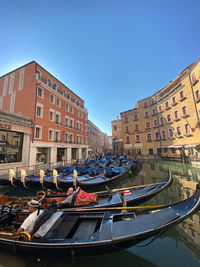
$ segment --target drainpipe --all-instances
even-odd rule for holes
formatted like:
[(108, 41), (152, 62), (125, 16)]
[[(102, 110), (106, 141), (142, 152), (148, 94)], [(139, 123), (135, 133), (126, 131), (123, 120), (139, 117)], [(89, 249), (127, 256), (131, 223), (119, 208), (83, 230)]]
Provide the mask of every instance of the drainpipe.
[(193, 98), (195, 105), (195, 109), (198, 122), (198, 126), (200, 129), (200, 122), (199, 124), (200, 118), (198, 112), (196, 103), (195, 102), (195, 97), (192, 83), (190, 75), (190, 71), (189, 74), (189, 79), (192, 93)]

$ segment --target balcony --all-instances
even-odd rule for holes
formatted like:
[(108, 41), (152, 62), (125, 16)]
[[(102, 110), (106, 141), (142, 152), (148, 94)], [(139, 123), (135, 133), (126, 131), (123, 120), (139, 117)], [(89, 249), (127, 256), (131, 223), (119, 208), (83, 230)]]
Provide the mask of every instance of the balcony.
[(164, 123), (160, 123), (160, 126), (164, 126)]
[(180, 118), (174, 118), (175, 123), (176, 122), (180, 120)]
[(187, 98), (184, 96), (180, 98), (179, 101), (181, 102), (185, 100)]
[(161, 139), (160, 138), (156, 138), (156, 139), (153, 140), (155, 141), (160, 141)]
[(158, 128), (158, 125), (154, 125), (153, 128)]
[(189, 114), (185, 114), (180, 117), (185, 118), (189, 117)]
[(171, 124), (172, 122), (172, 120), (166, 122), (167, 124)]
[(152, 139), (148, 139), (145, 141), (149, 142), (152, 142)]
[(173, 136), (169, 136), (168, 139), (171, 140), (175, 139), (175, 137)]
[(183, 138), (182, 134), (178, 134), (180, 135), (176, 135), (178, 136), (176, 137), (180, 139)]
[(179, 102), (174, 102), (170, 105), (172, 106), (176, 106), (178, 103)]
[(55, 143), (61, 143), (61, 140), (59, 139), (55, 139)]
[(196, 85), (197, 84), (199, 80), (197, 79), (193, 81), (192, 82), (192, 86)]
[(186, 137), (191, 137), (192, 135), (192, 133), (188, 133), (184, 134)]
[(81, 105), (79, 101), (75, 101), (75, 99), (71, 99), (70, 95), (66, 91), (61, 89), (57, 87), (56, 86), (56, 85), (45, 79), (40, 76), (38, 72), (36, 72), (36, 79), (37, 79), (41, 82), (43, 83), (51, 89), (55, 91), (72, 102), (78, 106), (82, 109), (86, 111), (87, 111), (87, 108), (83, 107), (83, 105)]
[(158, 113), (153, 113), (152, 116), (156, 116), (157, 114)]
[(200, 101), (200, 97), (196, 97), (195, 102), (195, 103), (199, 103)]
[(150, 130), (152, 128), (150, 127), (146, 127), (145, 130)]
[(61, 122), (57, 121), (54, 123), (59, 126), (63, 125), (62, 124)]

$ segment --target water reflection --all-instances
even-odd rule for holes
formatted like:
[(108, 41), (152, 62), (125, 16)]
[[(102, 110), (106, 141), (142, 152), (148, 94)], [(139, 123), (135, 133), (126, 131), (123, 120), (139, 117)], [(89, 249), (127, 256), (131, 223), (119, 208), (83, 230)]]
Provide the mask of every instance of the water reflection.
[[(55, 258), (51, 259), (40, 258), (42, 259), (32, 258), (32, 259), (20, 256), (15, 256), (1, 252), (0, 255), (0, 266), (41, 266), (87, 266), (121, 266), (125, 264), (128, 266), (168, 266), (195, 266), (199, 266), (200, 258), (200, 233), (199, 229), (200, 225), (200, 213), (197, 213), (184, 221), (175, 228), (167, 232), (148, 246), (143, 248), (139, 248), (134, 246), (127, 250), (112, 254), (95, 258), (77, 260), (74, 265), (72, 263), (70, 259), (60, 259)], [(142, 163), (141, 169), (136, 170), (134, 174), (130, 172), (122, 179), (114, 184), (110, 185), (110, 188), (125, 187), (136, 185), (156, 183), (167, 177), (169, 167), (173, 176), (173, 184), (167, 189), (163, 191), (145, 204), (147, 205), (166, 204), (175, 202), (189, 197), (194, 192), (197, 182), (200, 181), (200, 169), (193, 167), (188, 164), (183, 164), (178, 162), (156, 161)], [(28, 195), (28, 189), (17, 189), (19, 193)], [(9, 192), (10, 188), (4, 189), (0, 192), (6, 191)], [(16, 191), (16, 189), (12, 187), (12, 193)], [(37, 190), (33, 189), (33, 196)]]

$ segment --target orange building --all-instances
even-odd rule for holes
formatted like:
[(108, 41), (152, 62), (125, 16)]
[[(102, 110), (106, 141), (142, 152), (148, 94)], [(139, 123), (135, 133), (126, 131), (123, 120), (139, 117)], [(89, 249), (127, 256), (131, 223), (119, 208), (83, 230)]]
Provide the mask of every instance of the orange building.
[(88, 114), (87, 110), (84, 106), (84, 101), (55, 77), (36, 62), (33, 61), (0, 77), (0, 109), (28, 117), (32, 120), (33, 126), (31, 136), (30, 154), (29, 162), (31, 166), (38, 162), (48, 163), (64, 161), (69, 164), (72, 160), (83, 159), (87, 158), (88, 153), (87, 134), (87, 126)]

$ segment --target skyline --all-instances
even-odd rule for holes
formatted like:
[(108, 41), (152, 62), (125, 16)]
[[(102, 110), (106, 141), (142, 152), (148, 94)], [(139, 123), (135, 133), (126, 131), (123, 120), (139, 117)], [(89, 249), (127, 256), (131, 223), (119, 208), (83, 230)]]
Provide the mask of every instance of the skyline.
[(1, 3), (2, 14), (0, 21), (3, 26), (1, 33), (0, 57), (1, 61), (0, 68), (0, 76), (34, 60), (83, 99), (88, 110), (89, 118), (101, 131), (111, 135), (111, 121), (115, 120), (122, 112), (134, 108), (138, 101), (149, 96), (164, 87), (189, 65), (198, 59), (200, 55), (200, 38), (198, 34), (200, 2), (194, 0), (192, 6), (189, 1), (185, 1), (168, 2), (156, 0), (150, 1), (113, 0), (107, 1), (85, 0), (67, 1), (61, 0), (56, 2), (45, 0), (41, 2), (37, 0), (32, 3), (22, 0), (17, 1), (11, 0)]

